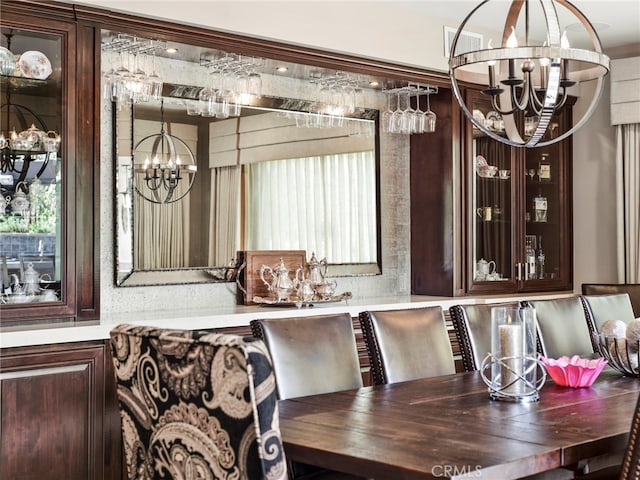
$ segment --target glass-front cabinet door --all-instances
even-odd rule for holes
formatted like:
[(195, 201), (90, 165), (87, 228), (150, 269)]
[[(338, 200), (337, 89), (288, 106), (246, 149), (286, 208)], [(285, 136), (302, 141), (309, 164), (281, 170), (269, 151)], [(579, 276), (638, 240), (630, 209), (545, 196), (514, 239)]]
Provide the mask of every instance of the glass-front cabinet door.
[(1, 320), (72, 316), (74, 312), (75, 292), (71, 287), (74, 276), (68, 254), (73, 248), (73, 226), (67, 223), (73, 214), (71, 198), (74, 143), (71, 126), (74, 119), (73, 103), (69, 101), (74, 79), (67, 52), (74, 50), (74, 25), (62, 22), (28, 19), (4, 12), (0, 24), (0, 272)]
[[(510, 290), (515, 289), (514, 264), (518, 261), (515, 257), (514, 245), (517, 241), (517, 231), (515, 222), (517, 218), (517, 181), (513, 148), (490, 138), (477, 129), (472, 127), (468, 122), (471, 133), (469, 145), (469, 156), (471, 163), (467, 169), (474, 173), (469, 176), (468, 186), (470, 215), (468, 226), (470, 235), (468, 243), (470, 262), (468, 273), (468, 287), (471, 292)], [(498, 114), (491, 109), (490, 102), (478, 95), (473, 98), (473, 114), (497, 133), (504, 129)]]
[[(530, 149), (522, 149), (524, 166), (524, 186), (521, 198), (524, 213), (523, 236), (520, 248), (522, 261), (518, 273), (522, 283), (521, 289), (529, 291), (571, 288), (572, 257), (571, 250), (571, 179), (569, 166), (570, 150), (570, 139), (549, 145)], [(570, 106), (566, 105), (553, 119), (544, 141), (559, 134), (566, 129), (571, 116)]]
[[(571, 288), (570, 189), (568, 162), (570, 144), (566, 141), (543, 147), (529, 149), (512, 147), (490, 138), (467, 122), (467, 224), (467, 292), (472, 293), (499, 293), (521, 291), (543, 291)], [(499, 113), (493, 111), (489, 100), (477, 92), (469, 92), (475, 118), (499, 135), (504, 133), (504, 124)], [(569, 107), (565, 107), (566, 112), (554, 119), (549, 135), (557, 135), (564, 129), (570, 115)]]

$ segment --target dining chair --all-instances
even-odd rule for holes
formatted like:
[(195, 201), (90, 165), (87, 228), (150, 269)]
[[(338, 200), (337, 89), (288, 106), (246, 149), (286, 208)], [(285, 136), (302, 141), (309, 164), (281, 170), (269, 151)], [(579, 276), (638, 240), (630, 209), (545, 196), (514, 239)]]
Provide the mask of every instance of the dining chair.
[(597, 351), (597, 342), (593, 335), (595, 333), (600, 332), (603, 323), (609, 320), (620, 320), (627, 324), (636, 318), (634, 313), (628, 293), (620, 293), (618, 294), (590, 295), (585, 295), (581, 296), (582, 303), (590, 332), (594, 350)]
[(269, 356), (263, 342), (235, 335), (163, 329), (123, 324), (116, 327), (110, 332), (112, 357), (114, 363), (126, 465), (129, 480), (160, 478), (193, 478), (286, 479), (288, 474), (278, 421), (278, 409), (273, 371)]
[(363, 386), (359, 360), (351, 316), (347, 313), (340, 314), (270, 319), (257, 319), (250, 322), (253, 335), (264, 340), (272, 359), (279, 399), (284, 399), (358, 388)]
[(455, 373), (455, 366), (450, 342), (441, 306), (423, 308), (381, 311), (365, 311), (360, 313), (359, 318), (371, 366), (373, 382), (378, 385), (434, 376)]
[(616, 284), (610, 283), (612, 284), (582, 284), (582, 294), (587, 296), (600, 295), (608, 295), (622, 293), (628, 293), (632, 307), (636, 318), (640, 318), (640, 283), (631, 284), (627, 283)]
[(465, 371), (470, 371), (479, 370), (483, 360), (491, 350), (491, 312), (493, 307), (517, 307), (520, 302), (504, 302), (492, 304), (456, 305), (449, 308), (449, 309), (455, 333), (460, 348), (463, 366)]
[[(250, 322), (253, 335), (264, 341), (272, 358), (278, 396), (282, 400), (290, 398), (361, 388), (363, 384), (352, 319), (348, 313), (339, 314), (271, 319), (257, 319)], [(309, 478), (315, 480), (326, 479), (363, 480), (363, 478), (328, 470), (322, 468), (297, 462), (289, 462), (290, 474), (295, 480)]]
[(556, 358), (566, 355), (570, 356), (574, 355), (591, 356), (594, 352), (591, 336), (581, 299), (577, 296), (543, 300), (532, 300), (527, 302), (536, 310), (538, 346), (539, 353), (547, 357)]

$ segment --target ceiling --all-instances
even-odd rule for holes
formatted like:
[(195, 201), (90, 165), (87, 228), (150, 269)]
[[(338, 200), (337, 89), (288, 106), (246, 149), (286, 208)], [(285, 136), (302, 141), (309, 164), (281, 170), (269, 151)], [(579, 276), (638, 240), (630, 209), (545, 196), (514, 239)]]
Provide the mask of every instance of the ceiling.
[[(640, 44), (640, 0), (576, 0), (571, 2), (574, 6), (578, 8), (592, 24), (601, 41), (604, 50), (632, 44)], [(397, 1), (398, 6), (419, 11), (425, 14), (454, 20), (459, 24), (476, 7), (481, 3), (477, 0), (424, 0), (420, 1)], [(495, 27), (495, 18), (487, 8), (481, 7), (478, 11), (477, 23), (479, 27), (491, 29)], [(490, 4), (510, 4), (505, 0), (492, 0)], [(485, 10), (485, 16), (481, 13)]]

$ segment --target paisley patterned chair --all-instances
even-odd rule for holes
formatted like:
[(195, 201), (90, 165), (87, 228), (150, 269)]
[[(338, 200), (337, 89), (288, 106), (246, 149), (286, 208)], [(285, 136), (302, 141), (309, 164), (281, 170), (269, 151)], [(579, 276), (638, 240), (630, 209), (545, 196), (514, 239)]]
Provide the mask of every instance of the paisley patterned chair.
[(122, 434), (129, 480), (166, 479), (196, 480), (231, 479), (287, 479), (287, 466), (280, 436), (275, 381), (270, 358), (263, 342), (251, 338), (207, 332), (169, 330), (120, 324), (111, 331), (111, 346), (116, 375), (118, 397), (122, 422)]

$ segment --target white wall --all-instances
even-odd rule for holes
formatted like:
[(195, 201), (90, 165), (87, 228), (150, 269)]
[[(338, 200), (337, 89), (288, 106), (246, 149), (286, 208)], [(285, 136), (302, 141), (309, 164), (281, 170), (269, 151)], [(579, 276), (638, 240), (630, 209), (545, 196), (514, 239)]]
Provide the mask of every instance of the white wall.
[[(313, 1), (165, 1), (85, 0), (80, 3), (242, 34), (347, 53), (442, 71), (447, 69), (442, 40), (443, 21), (402, 5), (393, 6), (388, 2), (355, 1), (351, 2)], [(614, 194), (614, 133), (608, 122), (608, 88), (593, 118), (574, 137), (574, 251), (575, 287), (578, 291), (582, 282), (599, 282), (616, 281), (615, 199)], [(357, 297), (409, 293), (408, 214), (408, 158), (402, 159), (402, 149), (393, 149), (393, 158), (387, 156), (382, 166), (383, 183), (383, 261), (398, 278), (359, 279), (341, 280), (339, 286), (342, 290), (352, 290)], [(102, 198), (102, 311), (106, 313), (123, 310), (144, 310), (163, 301), (170, 292), (175, 308), (233, 304), (235, 288), (229, 285), (213, 285), (130, 288), (113, 288), (113, 258), (111, 197)], [(108, 136), (102, 135), (102, 167), (110, 164), (110, 148)], [(109, 175), (103, 175), (102, 193), (111, 189)]]

